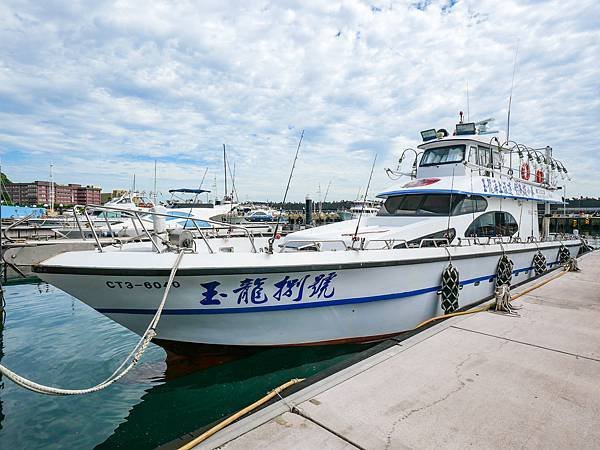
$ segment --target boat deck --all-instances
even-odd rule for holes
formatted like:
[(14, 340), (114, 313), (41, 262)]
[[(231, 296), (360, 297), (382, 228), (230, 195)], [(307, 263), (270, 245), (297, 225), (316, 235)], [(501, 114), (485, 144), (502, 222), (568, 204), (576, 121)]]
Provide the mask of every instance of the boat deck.
[[(487, 312), (449, 319), (360, 362), (304, 388), (222, 430), (195, 448), (245, 449), (250, 448), (438, 448), (442, 447), (461, 448), (471, 446), (475, 448), (597, 448), (600, 438), (600, 382), (600, 250), (586, 255), (579, 260), (580, 273), (569, 272), (512, 302), (521, 308), (516, 316)], [(524, 290), (542, 278), (515, 290)], [(191, 441), (191, 435), (179, 442)]]

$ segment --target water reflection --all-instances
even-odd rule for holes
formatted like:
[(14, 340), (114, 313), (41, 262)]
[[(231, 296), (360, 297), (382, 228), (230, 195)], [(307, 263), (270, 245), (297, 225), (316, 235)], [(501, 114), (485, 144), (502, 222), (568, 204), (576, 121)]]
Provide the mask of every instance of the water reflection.
[[(5, 306), (4, 291), (2, 286), (0, 283), (0, 364), (4, 355), (4, 341), (3, 341), (5, 321), (6, 315)], [(0, 396), (0, 430), (1, 432), (5, 416), (3, 410), (3, 402)], [(0, 373), (0, 393), (4, 388), (4, 379)]]
[[(3, 379), (0, 388), (0, 444), (10, 448), (153, 448), (220, 419), (256, 400), (268, 391), (292, 378), (307, 377), (335, 364), (366, 347), (361, 345), (279, 348), (228, 348), (194, 346), (191, 350), (167, 345), (170, 353), (151, 343), (139, 365), (117, 383), (100, 392), (84, 396), (54, 397), (33, 393)], [(61, 291), (45, 284), (6, 287), (7, 313), (6, 326), (0, 328), (0, 358), (3, 364), (19, 373), (44, 384), (73, 388), (89, 387), (108, 376), (137, 342), (139, 337)]]
[[(98, 446), (98, 449), (142, 447), (150, 448), (163, 444), (227, 416), (259, 398), (275, 387), (293, 378), (307, 377), (346, 359), (349, 355), (369, 347), (357, 344), (350, 345), (280, 348), (266, 349), (262, 348), (240, 349), (204, 348), (208, 361), (219, 362), (209, 367), (202, 357), (199, 349), (192, 359), (185, 362), (184, 366), (189, 370), (197, 363), (196, 372), (170, 379), (166, 383), (152, 387), (132, 409), (126, 419), (105, 442)], [(174, 360), (175, 365), (183, 364), (181, 360)], [(230, 358), (224, 363), (220, 358)], [(215, 360), (215, 352), (220, 355)]]

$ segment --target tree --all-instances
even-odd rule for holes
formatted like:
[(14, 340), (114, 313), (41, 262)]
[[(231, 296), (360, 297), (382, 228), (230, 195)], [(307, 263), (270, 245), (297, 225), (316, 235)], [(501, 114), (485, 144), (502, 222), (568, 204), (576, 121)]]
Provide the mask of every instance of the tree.
[(11, 182), (8, 178), (4, 173), (0, 173), (0, 181), (2, 185), (9, 184), (11, 184)]
[(3, 187), (0, 189), (1, 195), (0, 199), (2, 199), (4, 203), (10, 204), (11, 200), (9, 194), (4, 190), (4, 186), (8, 184), (11, 184), (11, 182), (7, 177), (5, 174), (0, 172), (0, 187)]

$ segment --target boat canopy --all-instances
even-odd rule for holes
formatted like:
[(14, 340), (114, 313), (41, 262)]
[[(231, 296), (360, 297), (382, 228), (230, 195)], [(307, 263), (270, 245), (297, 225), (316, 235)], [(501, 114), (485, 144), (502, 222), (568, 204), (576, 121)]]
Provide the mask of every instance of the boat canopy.
[(172, 193), (187, 193), (198, 194), (210, 192), (209, 190), (199, 189), (180, 188), (178, 189), (171, 189), (167, 192)]

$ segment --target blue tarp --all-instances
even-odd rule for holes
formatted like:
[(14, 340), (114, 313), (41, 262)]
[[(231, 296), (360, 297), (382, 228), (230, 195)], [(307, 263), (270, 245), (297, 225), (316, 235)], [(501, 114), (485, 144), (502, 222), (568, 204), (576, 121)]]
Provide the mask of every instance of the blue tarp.
[(31, 214), (36, 218), (40, 217), (46, 213), (46, 208), (38, 208), (15, 206), (9, 206), (1, 205), (1, 216), (3, 219), (8, 218), (19, 218), (27, 216)]

